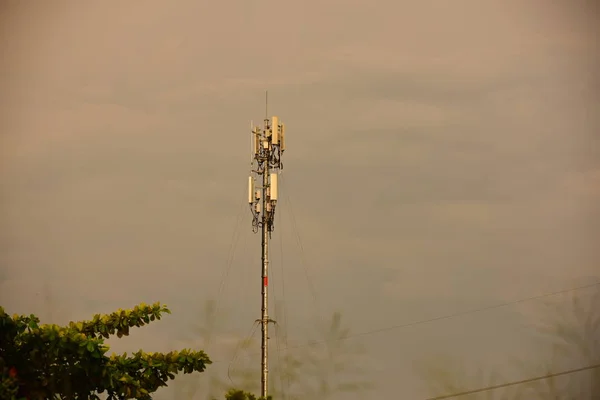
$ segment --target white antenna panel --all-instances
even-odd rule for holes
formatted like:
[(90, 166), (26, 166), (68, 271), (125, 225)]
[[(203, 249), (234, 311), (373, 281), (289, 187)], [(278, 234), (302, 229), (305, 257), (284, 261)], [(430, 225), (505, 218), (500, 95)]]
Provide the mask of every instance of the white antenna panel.
[(260, 203), (256, 203), (255, 208), (256, 212), (259, 213), (261, 212), (261, 205)]
[(274, 116), (272, 118), (271, 128), (272, 132), (272, 143), (277, 145), (278, 143), (279, 145), (279, 130), (278, 117)]
[(265, 150), (269, 148), (269, 144), (268, 140), (265, 140), (262, 142), (263, 146), (263, 147)]
[(270, 182), (270, 189), (271, 187), (270, 194), (270, 199), (275, 201), (278, 200), (278, 174), (276, 173), (271, 173)]
[(284, 123), (281, 123), (280, 142), (280, 148), (281, 150), (285, 150), (285, 127)]
[(253, 131), (253, 152), (254, 154), (258, 154), (259, 148), (259, 137), (256, 129), (254, 130)]
[(257, 199), (258, 201), (261, 197), (261, 191), (257, 190), (255, 194), (256, 201)]
[(255, 145), (254, 144), (254, 132), (253, 121), (250, 122), (251, 132), (251, 157), (250, 161), (252, 162), (254, 158), (255, 153), (257, 153), (254, 150)]
[(254, 192), (254, 179), (251, 175), (249, 178), (248, 195), (248, 200), (250, 204), (252, 204), (254, 200), (253, 198)]

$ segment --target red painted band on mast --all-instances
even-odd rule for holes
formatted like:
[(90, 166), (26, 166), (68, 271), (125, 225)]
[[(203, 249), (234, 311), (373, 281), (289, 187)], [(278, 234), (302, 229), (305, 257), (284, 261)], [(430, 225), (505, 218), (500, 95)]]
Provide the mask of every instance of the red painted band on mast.
[(263, 284), (266, 288), (268, 285), (268, 277), (264, 276), (266, 277), (263, 277)]

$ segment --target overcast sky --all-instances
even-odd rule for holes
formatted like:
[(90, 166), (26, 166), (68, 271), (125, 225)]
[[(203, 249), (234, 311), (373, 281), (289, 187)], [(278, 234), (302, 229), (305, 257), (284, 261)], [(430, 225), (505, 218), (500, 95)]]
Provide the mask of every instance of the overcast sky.
[[(151, 1), (7, 1), (2, 4), (0, 30), (0, 221), (1, 304), (12, 313), (36, 313), (46, 320), (62, 322), (145, 302), (161, 301), (169, 305), (174, 315), (113, 347), (119, 350), (176, 348), (207, 300), (216, 298), (233, 242), (234, 258), (219, 303), (228, 311), (221, 338), (244, 337), (260, 314), (260, 236), (252, 234), (245, 194), (249, 163), (249, 123), (264, 118), (264, 91), (269, 89), (269, 111), (286, 122), (287, 146), (283, 186), (272, 250), (277, 299), (287, 305), (289, 340), (305, 344), (313, 321), (339, 309), (355, 333), (466, 311), (594, 282), (600, 274), (600, 112), (596, 28), (600, 14), (576, 0), (563, 7), (547, 1), (321, 0), (286, 2), (269, 0)], [(529, 349), (530, 322), (516, 306), (362, 337), (377, 397), (423, 398), (427, 394), (413, 367), (418, 360), (449, 352), (465, 362), (496, 366)]]

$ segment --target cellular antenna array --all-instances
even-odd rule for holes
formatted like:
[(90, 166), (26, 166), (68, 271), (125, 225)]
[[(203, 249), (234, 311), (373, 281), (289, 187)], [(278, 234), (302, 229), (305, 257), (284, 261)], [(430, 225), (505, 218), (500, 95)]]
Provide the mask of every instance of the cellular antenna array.
[(281, 160), (285, 147), (285, 125), (275, 116), (269, 118), (267, 113), (264, 120), (263, 128), (256, 127), (251, 124), (251, 146), (252, 150), (251, 165), (251, 172), (248, 185), (248, 199), (253, 216), (252, 227), (254, 233), (261, 231), (262, 256), (261, 283), (261, 293), (262, 297), (261, 310), (261, 318), (257, 320), (261, 325), (262, 338), (261, 343), (261, 397), (267, 398), (268, 392), (268, 324), (276, 322), (268, 316), (268, 295), (269, 241), (274, 228), (274, 220), (278, 197), (278, 176), (283, 168)]

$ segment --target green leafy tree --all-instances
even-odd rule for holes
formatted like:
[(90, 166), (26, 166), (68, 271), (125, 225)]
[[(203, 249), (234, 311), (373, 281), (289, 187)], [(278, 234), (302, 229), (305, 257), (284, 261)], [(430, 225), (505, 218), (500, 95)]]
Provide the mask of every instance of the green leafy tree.
[(130, 355), (106, 355), (109, 347), (103, 342), (112, 335), (120, 337), (128, 335), (131, 328), (140, 327), (161, 318), (162, 314), (171, 312), (166, 306), (156, 303), (152, 305), (141, 304), (130, 310), (120, 310), (108, 315), (94, 315), (91, 321), (72, 322), (65, 326), (42, 324), (36, 316), (8, 315), (0, 306), (0, 369), (2, 380), (0, 387), (0, 397), (4, 399), (26, 398), (31, 400), (44, 399), (77, 399), (82, 398), (99, 399), (98, 394), (107, 392), (109, 399), (150, 399), (153, 392), (162, 387), (179, 372), (185, 373), (202, 372), (211, 361), (203, 351), (182, 350), (165, 353), (150, 353), (139, 351)]
[(250, 393), (240, 390), (234, 389), (230, 389), (225, 396), (226, 400), (272, 400), (272, 396), (268, 396), (266, 399), (263, 397), (258, 398), (254, 395)]

